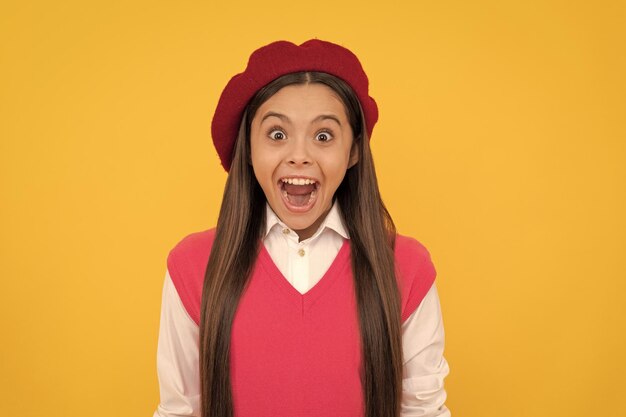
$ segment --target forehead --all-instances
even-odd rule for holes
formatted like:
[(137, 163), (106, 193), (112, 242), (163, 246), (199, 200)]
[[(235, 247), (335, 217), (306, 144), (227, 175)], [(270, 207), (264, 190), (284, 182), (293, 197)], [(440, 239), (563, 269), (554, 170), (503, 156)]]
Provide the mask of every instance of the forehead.
[(316, 116), (322, 113), (331, 113), (342, 118), (347, 119), (347, 115), (345, 107), (342, 101), (334, 90), (324, 84), (316, 83), (311, 83), (307, 84), (299, 84), (283, 87), (261, 105), (256, 113), (255, 118), (263, 117), (263, 114), (269, 111), (278, 111), (287, 115), (292, 114), (308, 114)]

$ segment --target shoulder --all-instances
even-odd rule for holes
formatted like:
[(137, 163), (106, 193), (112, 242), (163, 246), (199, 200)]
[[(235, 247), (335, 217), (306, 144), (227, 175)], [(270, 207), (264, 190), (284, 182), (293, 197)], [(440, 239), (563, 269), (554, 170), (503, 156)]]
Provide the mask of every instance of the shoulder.
[(215, 228), (211, 228), (206, 230), (190, 233), (178, 241), (170, 251), (168, 255), (168, 267), (172, 267), (177, 268), (182, 266), (182, 264), (195, 264), (206, 261), (207, 263), (215, 236)]
[(213, 241), (215, 237), (216, 228), (211, 228), (209, 229), (195, 232), (188, 234), (177, 242), (172, 249), (170, 253), (181, 253), (196, 252), (201, 249), (207, 245), (212, 245)]
[(211, 228), (206, 230), (190, 233), (178, 241), (170, 251), (167, 258), (167, 268), (173, 283), (186, 310), (196, 323), (199, 323), (200, 303), (206, 268), (215, 236), (215, 228)]
[(402, 321), (406, 320), (410, 315), (419, 305), (434, 282), (436, 275), (436, 271), (429, 252), (424, 245), (414, 238), (397, 233), (394, 251), (397, 278), (402, 298)]
[(413, 237), (397, 234), (396, 239), (394, 253), (396, 264), (404, 273), (414, 273), (419, 272), (430, 275), (435, 273), (434, 267), (431, 259), (431, 255), (424, 245), (414, 238)]

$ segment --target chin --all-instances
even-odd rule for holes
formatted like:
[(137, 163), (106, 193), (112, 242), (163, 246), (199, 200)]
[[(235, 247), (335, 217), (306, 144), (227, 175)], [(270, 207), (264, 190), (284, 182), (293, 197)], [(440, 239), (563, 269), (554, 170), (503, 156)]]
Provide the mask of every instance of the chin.
[(287, 226), (294, 230), (300, 230), (308, 228), (312, 226), (316, 219), (309, 216), (303, 217), (305, 216), (295, 216), (292, 214), (288, 214), (286, 218), (283, 220)]

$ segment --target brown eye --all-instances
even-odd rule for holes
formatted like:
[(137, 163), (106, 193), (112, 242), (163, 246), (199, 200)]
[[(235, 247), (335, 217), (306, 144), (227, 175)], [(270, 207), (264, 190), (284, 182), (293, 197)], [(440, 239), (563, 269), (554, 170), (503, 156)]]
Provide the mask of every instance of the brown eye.
[(278, 130), (273, 130), (269, 133), (269, 137), (274, 140), (282, 140), (285, 138), (285, 134), (282, 131)]
[(327, 142), (331, 140), (332, 138), (332, 134), (331, 136), (330, 132), (322, 131), (323, 132), (319, 132), (316, 136), (316, 140), (322, 142)]

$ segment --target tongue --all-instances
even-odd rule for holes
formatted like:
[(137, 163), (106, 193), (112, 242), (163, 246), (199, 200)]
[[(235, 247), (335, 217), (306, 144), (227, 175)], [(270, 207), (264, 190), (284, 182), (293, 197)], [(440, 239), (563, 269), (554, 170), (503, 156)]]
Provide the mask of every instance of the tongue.
[(286, 190), (288, 194), (295, 195), (305, 195), (309, 194), (315, 190), (315, 184), (301, 185), (289, 184), (285, 183), (284, 185), (284, 189)]
[(306, 205), (309, 201), (311, 193), (315, 190), (315, 184), (301, 185), (290, 184), (284, 183), (284, 189), (287, 193), (287, 197), (290, 203), (297, 206), (302, 206)]
[(310, 194), (300, 195), (296, 195), (288, 194), (287, 200), (288, 199), (290, 203), (296, 206), (303, 206), (307, 204), (310, 198)]

